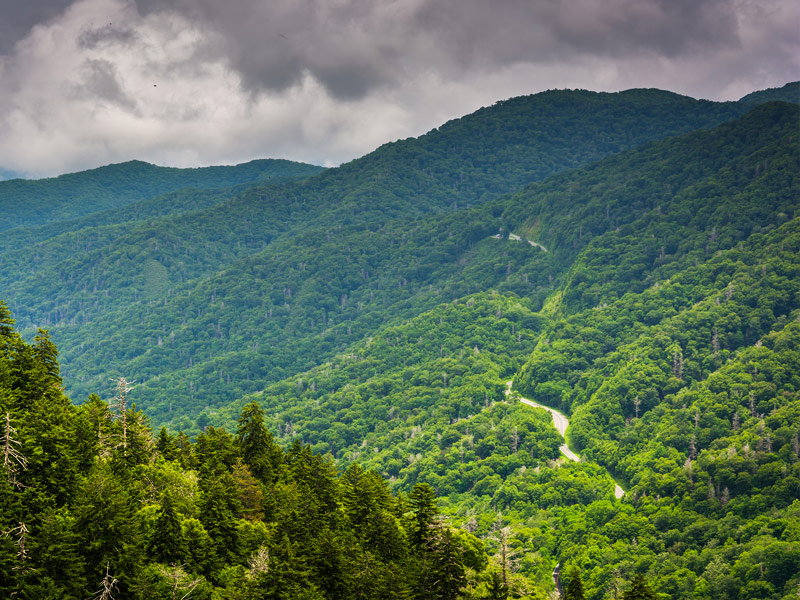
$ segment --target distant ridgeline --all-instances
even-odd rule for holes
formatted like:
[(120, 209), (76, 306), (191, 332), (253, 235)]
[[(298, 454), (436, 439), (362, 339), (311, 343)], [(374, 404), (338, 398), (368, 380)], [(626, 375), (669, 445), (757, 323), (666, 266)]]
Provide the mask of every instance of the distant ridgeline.
[[(556, 564), (568, 595), (593, 599), (653, 597), (767, 599), (791, 598), (800, 585), (800, 264), (800, 106), (797, 83), (727, 103), (702, 102), (655, 89), (615, 94), (557, 91), (503, 101), (413, 139), (395, 142), (342, 167), (234, 189), (179, 190), (105, 211), (10, 231), (0, 245), (0, 291), (26, 337), (45, 326), (62, 349), (64, 386), (80, 407), (70, 407), (61, 393), (54, 347), (43, 333), (28, 347), (10, 330), (0, 402), (10, 414), (9, 426), (40, 442), (6, 443), (30, 461), (26, 470), (7, 471), (8, 532), (29, 517), (33, 528), (73, 545), (77, 578), (49, 556), (12, 585), (99, 586), (107, 564), (131, 596), (198, 582), (194, 597), (282, 597), (305, 597), (285, 581), (300, 581), (309, 598), (388, 597), (543, 598), (553, 591)], [(131, 553), (112, 543), (87, 554), (76, 537), (89, 525), (80, 515), (107, 489), (125, 499), (125, 519)], [(570, 442), (586, 460), (571, 464), (559, 460), (560, 439), (547, 412), (520, 404), (503, 392), (510, 378), (522, 395), (570, 414)], [(116, 395), (109, 378), (134, 380), (129, 397), (164, 429), (153, 451), (143, 413), (113, 411), (91, 394)], [(35, 434), (37, 393), (60, 411), (55, 435)], [(31, 466), (57, 449), (65, 456), (63, 480), (50, 483)], [(2, 541), (9, 570), (19, 563), (19, 531)], [(122, 424), (127, 422), (142, 454), (119, 446)], [(179, 532), (181, 548), (168, 555), (165, 531)], [(11, 476), (28, 476), (35, 485), (15, 491)], [(628, 492), (616, 501), (609, 471)], [(434, 520), (433, 493), (449, 524)]]
[(0, 231), (66, 221), (87, 215), (128, 206), (164, 194), (184, 189), (201, 190), (228, 188), (243, 184), (307, 177), (322, 171), (321, 167), (283, 160), (255, 160), (241, 165), (183, 169), (160, 167), (140, 161), (134, 161), (102, 167), (88, 171), (63, 175), (54, 178), (38, 180), (14, 179), (0, 182), (0, 208), (5, 216), (0, 226)]

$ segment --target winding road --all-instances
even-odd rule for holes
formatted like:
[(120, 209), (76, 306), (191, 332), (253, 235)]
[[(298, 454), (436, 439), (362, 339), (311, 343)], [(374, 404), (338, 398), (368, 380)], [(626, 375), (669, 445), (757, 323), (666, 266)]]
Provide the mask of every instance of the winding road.
[[(576, 462), (581, 458), (566, 445), (566, 431), (569, 425), (569, 421), (565, 415), (554, 409), (520, 396), (520, 401), (525, 404), (533, 407), (545, 409), (552, 415), (555, 428), (564, 437), (565, 443), (560, 446), (560, 451), (569, 459)], [(616, 498), (622, 498), (625, 492), (615, 481), (614, 493)], [(513, 381), (507, 381), (506, 385), (505, 395), (510, 395)]]

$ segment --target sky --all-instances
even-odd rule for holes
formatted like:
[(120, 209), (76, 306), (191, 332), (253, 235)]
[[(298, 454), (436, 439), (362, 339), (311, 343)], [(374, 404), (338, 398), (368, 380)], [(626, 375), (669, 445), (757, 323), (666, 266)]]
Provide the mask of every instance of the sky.
[(638, 87), (656, 87), (703, 99), (734, 100), (754, 90), (781, 86), (800, 77), (800, 1), (783, 0), (0, 0), (0, 173), (45, 177), (133, 159), (180, 167), (241, 163), (256, 158), (284, 158), (331, 166), (356, 158), (387, 142), (421, 134), (445, 122), (505, 98), (557, 88), (615, 91)]

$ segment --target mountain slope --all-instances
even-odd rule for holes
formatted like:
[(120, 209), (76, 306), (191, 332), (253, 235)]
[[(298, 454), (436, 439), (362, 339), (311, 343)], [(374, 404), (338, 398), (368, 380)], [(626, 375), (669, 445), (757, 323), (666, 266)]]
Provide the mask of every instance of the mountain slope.
[(160, 167), (139, 161), (132, 161), (42, 180), (28, 180), (18, 179), (0, 182), (0, 208), (7, 217), (0, 226), (1, 231), (23, 226), (30, 227), (73, 218), (112, 208), (123, 206), (158, 195), (184, 188), (206, 189), (228, 187), (247, 182), (299, 176), (304, 177), (319, 172), (321, 167), (282, 160), (256, 160), (236, 166), (183, 169)]
[(788, 83), (780, 88), (772, 88), (756, 91), (746, 95), (739, 100), (740, 103), (755, 105), (773, 101), (783, 101), (787, 102), (800, 103), (800, 82), (797, 81)]
[[(656, 90), (634, 90), (617, 94), (551, 92), (509, 100), (447, 124), (418, 139), (389, 144), (367, 156), (304, 181), (251, 189), (217, 206), (193, 212), (143, 221), (121, 229), (86, 229), (52, 241), (51, 249), (34, 247), (14, 254), (14, 265), (35, 265), (35, 270), (11, 269), (18, 279), (5, 281), (0, 293), (9, 300), (23, 329), (46, 324), (62, 347), (69, 390), (76, 397), (107, 388), (108, 372), (123, 373), (142, 382), (143, 401), (162, 420), (171, 402), (175, 410), (196, 414), (198, 406), (222, 403), (315, 364), (368, 332), (385, 318), (388, 308), (404, 306), (406, 316), (437, 305), (441, 277), (454, 281), (472, 245), (498, 229), (496, 215), (450, 219), (448, 214), (495, 199), (537, 178), (652, 139), (724, 121), (746, 110), (741, 104), (699, 101)], [(469, 287), (455, 283), (458, 294), (477, 291), (503, 273), (486, 274), (488, 255)], [(540, 299), (559, 269), (548, 269), (547, 285), (541, 285)], [(549, 264), (551, 256), (534, 257)], [(238, 387), (227, 389), (229, 378)]]
[[(662, 142), (532, 186), (497, 205), (506, 205), (501, 221), (507, 228), (541, 241), (548, 253), (509, 237), (482, 239), (462, 255), (480, 263), (501, 247), (509, 250), (495, 281), (497, 292), (464, 296), (407, 321), (390, 323), (315, 369), (293, 376), (239, 402), (258, 400), (268, 411), (270, 428), (286, 442), (297, 439), (334, 454), (342, 465), (357, 460), (376, 469), (403, 490), (421, 480), (435, 487), (455, 521), (484, 538), (490, 553), (499, 552), (497, 529), (507, 525), (524, 574), (546, 587), (555, 563), (580, 565), (589, 598), (602, 598), (610, 585), (644, 571), (655, 588), (675, 598), (714, 598), (717, 585), (742, 598), (779, 598), (796, 587), (800, 540), (789, 524), (797, 513), (798, 470), (797, 327), (800, 294), (798, 157), (792, 140), (800, 110), (778, 102), (758, 108), (736, 122)], [(537, 345), (515, 378), (533, 399), (571, 411), (570, 437), (586, 459), (607, 465), (630, 489), (623, 503), (613, 501), (613, 483), (596, 463), (555, 464), (559, 440), (546, 413), (504, 401), (503, 384), (533, 343)], [(543, 255), (572, 264), (539, 313), (535, 304), (508, 291), (514, 284), (509, 270), (532, 268)], [(659, 250), (631, 275), (630, 262), (662, 235), (675, 235), (671, 260)], [(206, 410), (203, 422), (230, 422), (235, 412)], [(554, 201), (568, 181), (573, 203)], [(499, 208), (491, 204), (468, 214), (487, 216)], [(775, 526), (765, 530), (762, 517), (768, 508)], [(545, 237), (533, 237), (537, 220)], [(673, 193), (663, 195), (665, 180)]]
[[(478, 536), (517, 597), (553, 589), (553, 567), (581, 571), (588, 599), (623, 595), (627, 581), (642, 573), (661, 594), (676, 599), (786, 600), (800, 586), (800, 465), (798, 323), (800, 312), (800, 158), (796, 149), (800, 106), (781, 102), (764, 104), (725, 124), (643, 144), (570, 171), (561, 171), (506, 195), (540, 169), (545, 148), (563, 165), (595, 154), (610, 138), (625, 139), (612, 117), (637, 126), (643, 136), (677, 125), (675, 113), (720, 108), (651, 90), (616, 95), (556, 92), (492, 107), (417, 139), (389, 145), (358, 161), (304, 180), (247, 189), (217, 205), (53, 237), (50, 255), (7, 287), (23, 308), (26, 328), (45, 315), (52, 319), (68, 364), (64, 373), (72, 391), (101, 391), (112, 374), (137, 380), (129, 398), (150, 411), (154, 421), (197, 434), (203, 454), (214, 448), (231, 457), (232, 439), (216, 426), (236, 427), (238, 408), (255, 399), (266, 408), (265, 421), (279, 441), (300, 451), (306, 442), (344, 467), (356, 460), (380, 472), (398, 492), (423, 481), (437, 490), (454, 525)], [(569, 439), (586, 460), (575, 463), (559, 460), (560, 438), (547, 414), (503, 393), (511, 377), (528, 398), (570, 413)], [(581, 107), (603, 111), (596, 101), (613, 106), (607, 121), (540, 125), (543, 107), (574, 121)], [(512, 110), (532, 111), (529, 146), (520, 147)], [(625, 498), (615, 499), (609, 471), (627, 487)], [(308, 496), (299, 492), (282, 503), (288, 514)], [(13, 560), (9, 540), (0, 543), (0, 560)], [(103, 406), (95, 399), (74, 410), (88, 414)], [(573, 146), (558, 134), (586, 135)], [(51, 346), (38, 339), (39, 355), (51, 356)], [(2, 377), (16, 377), (17, 368), (0, 369)], [(70, 245), (77, 249), (71, 257), (56, 256)], [(50, 476), (38, 454), (37, 472)]]

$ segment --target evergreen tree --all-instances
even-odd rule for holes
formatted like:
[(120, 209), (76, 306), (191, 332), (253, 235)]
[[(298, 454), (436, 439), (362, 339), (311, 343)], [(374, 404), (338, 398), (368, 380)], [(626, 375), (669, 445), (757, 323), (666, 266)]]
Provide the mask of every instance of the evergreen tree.
[(586, 600), (585, 594), (581, 577), (580, 570), (576, 567), (572, 567), (569, 574), (569, 579), (566, 585), (564, 597), (564, 600)]
[(244, 406), (238, 421), (237, 441), (241, 449), (243, 459), (250, 469), (253, 475), (265, 484), (273, 483), (277, 475), (281, 459), (281, 452), (274, 442), (271, 434), (264, 425), (263, 412), (257, 403), (252, 402)]
[(647, 583), (643, 574), (639, 573), (634, 578), (629, 589), (623, 594), (623, 600), (657, 600), (657, 596)]
[(165, 564), (179, 563), (183, 558), (185, 551), (180, 520), (174, 506), (172, 496), (169, 490), (165, 490), (162, 496), (159, 513), (155, 523), (155, 528), (148, 547), (148, 555), (156, 561)]
[(2, 355), (6, 352), (11, 340), (17, 336), (16, 332), (14, 328), (15, 322), (7, 305), (4, 301), (0, 300), (0, 355)]
[(425, 483), (421, 483), (415, 485), (409, 497), (409, 500), (414, 512), (412, 525), (411, 538), (413, 546), (420, 550), (424, 547), (430, 529), (438, 512), (438, 508), (435, 501), (435, 496), (431, 487)]
[(504, 583), (502, 574), (494, 569), (490, 574), (490, 578), (487, 587), (488, 595), (485, 600), (507, 600), (509, 591), (508, 586)]
[(196, 468), (197, 462), (194, 450), (194, 447), (188, 435), (186, 435), (183, 431), (179, 431), (175, 439), (178, 455), (178, 459), (184, 469), (189, 469)]
[(176, 460), (179, 455), (179, 450), (174, 437), (168, 433), (166, 427), (161, 427), (156, 443), (156, 449), (163, 458), (169, 461)]
[(421, 598), (433, 600), (455, 600), (464, 588), (466, 584), (466, 566), (464, 562), (465, 552), (453, 530), (442, 521), (436, 521), (430, 528), (425, 544), (425, 551), (420, 563), (420, 572), (417, 584), (417, 592)]
[(241, 510), (232, 476), (228, 473), (224, 473), (217, 476), (207, 477), (201, 482), (202, 494), (199, 517), (201, 522), (211, 538), (216, 556), (227, 563), (237, 555), (237, 535), (236, 516)]
[(81, 532), (76, 529), (75, 519), (67, 507), (57, 509), (50, 509), (41, 516), (41, 521), (31, 540), (31, 555), (34, 562), (39, 566), (37, 578), (51, 580), (53, 588), (57, 593), (52, 596), (67, 599), (83, 599), (88, 585), (85, 575), (86, 565), (81, 546)]
[(246, 464), (245, 465), (239, 458), (233, 467), (232, 477), (236, 487), (237, 495), (241, 509), (241, 517), (251, 521), (263, 520), (264, 516), (264, 496), (260, 482), (256, 480), (250, 472)]

